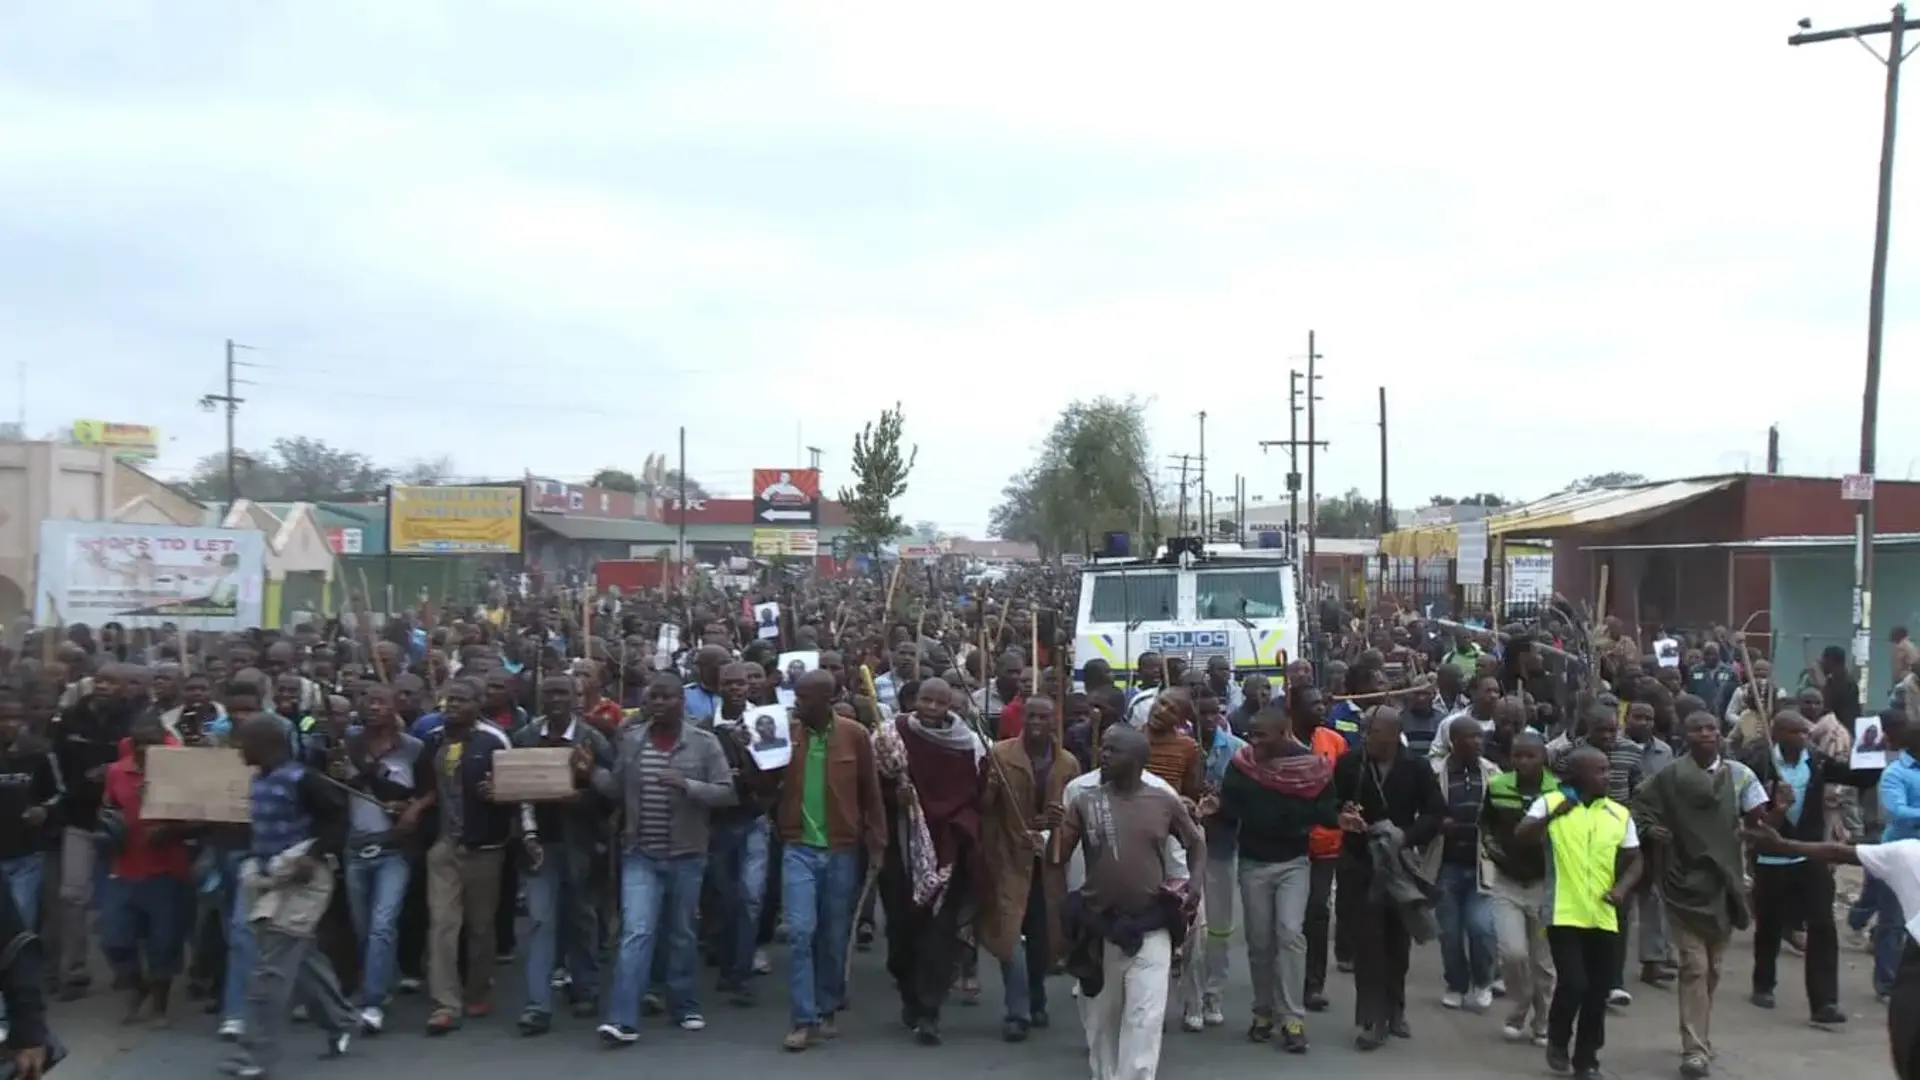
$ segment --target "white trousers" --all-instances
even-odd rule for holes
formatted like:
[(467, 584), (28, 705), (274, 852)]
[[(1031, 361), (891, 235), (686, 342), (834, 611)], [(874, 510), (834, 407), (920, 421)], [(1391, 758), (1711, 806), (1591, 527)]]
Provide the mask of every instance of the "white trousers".
[(1104, 987), (1098, 997), (1080, 996), (1078, 1005), (1087, 1043), (1092, 1080), (1151, 1080), (1156, 1074), (1168, 997), (1172, 956), (1171, 935), (1162, 930), (1147, 934), (1138, 953), (1130, 957), (1110, 942), (1103, 946)]

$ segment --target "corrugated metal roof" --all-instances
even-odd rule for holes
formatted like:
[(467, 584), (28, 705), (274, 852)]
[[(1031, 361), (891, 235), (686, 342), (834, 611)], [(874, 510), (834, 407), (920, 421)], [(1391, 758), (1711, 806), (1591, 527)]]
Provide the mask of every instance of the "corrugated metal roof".
[(526, 516), (529, 521), (570, 540), (636, 543), (656, 543), (673, 541), (677, 535), (677, 526), (636, 519), (600, 519), (541, 513), (531, 513)]
[(1701, 480), (1680, 480), (1633, 487), (1562, 493), (1485, 519), (1490, 537), (1576, 528), (1623, 528), (1674, 509), (1685, 503), (1732, 486), (1740, 478), (1734, 476)]
[[(1489, 536), (1526, 537), (1573, 528), (1609, 530), (1622, 529), (1670, 511), (1690, 501), (1728, 488), (1745, 478), (1731, 475), (1561, 493), (1483, 518)], [(1381, 547), (1389, 556), (1417, 558), (1448, 557), (1456, 553), (1459, 524), (1455, 523), (1395, 531), (1382, 540)]]

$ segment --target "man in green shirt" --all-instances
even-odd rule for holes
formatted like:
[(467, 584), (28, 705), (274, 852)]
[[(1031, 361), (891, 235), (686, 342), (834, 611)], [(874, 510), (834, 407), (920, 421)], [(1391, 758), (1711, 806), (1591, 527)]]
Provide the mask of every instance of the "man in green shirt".
[(837, 716), (833, 708), (838, 686), (832, 674), (818, 670), (804, 674), (796, 685), (790, 736), (793, 745), (776, 814), (776, 825), (782, 839), (781, 890), (788, 934), (791, 1029), (782, 1044), (790, 1051), (804, 1051), (816, 1040), (835, 1037), (835, 1014), (844, 1004), (846, 951), (860, 884), (860, 850), (865, 847), (869, 868), (881, 867), (887, 843), (886, 820), (871, 736), (859, 722)]

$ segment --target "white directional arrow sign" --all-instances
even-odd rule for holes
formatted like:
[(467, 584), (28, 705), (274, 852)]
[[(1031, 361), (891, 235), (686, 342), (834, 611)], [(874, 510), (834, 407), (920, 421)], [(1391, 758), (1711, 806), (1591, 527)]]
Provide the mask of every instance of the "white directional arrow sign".
[(772, 522), (792, 521), (797, 522), (811, 521), (814, 512), (807, 510), (782, 510), (769, 508), (761, 512), (759, 516), (761, 520)]

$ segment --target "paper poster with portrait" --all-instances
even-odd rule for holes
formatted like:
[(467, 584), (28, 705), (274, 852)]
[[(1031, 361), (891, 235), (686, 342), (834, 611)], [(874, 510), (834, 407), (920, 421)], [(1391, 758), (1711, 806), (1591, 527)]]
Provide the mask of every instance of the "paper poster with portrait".
[(1857, 717), (1854, 723), (1854, 741), (1849, 766), (1854, 770), (1883, 770), (1887, 763), (1887, 751), (1886, 740), (1880, 717), (1874, 713)]
[(761, 706), (749, 710), (744, 714), (741, 723), (747, 730), (749, 752), (756, 766), (764, 772), (785, 768), (791, 758), (790, 724), (788, 708), (781, 706)]
[(761, 640), (777, 639), (780, 634), (780, 606), (778, 602), (764, 602), (753, 605), (753, 615), (757, 630), (757, 638)]
[(783, 707), (792, 708), (795, 698), (795, 689), (800, 678), (808, 672), (819, 669), (820, 654), (816, 649), (783, 653), (778, 656), (775, 675), (778, 680), (776, 691), (777, 699)]

